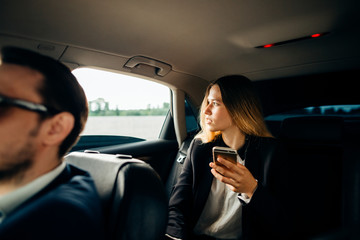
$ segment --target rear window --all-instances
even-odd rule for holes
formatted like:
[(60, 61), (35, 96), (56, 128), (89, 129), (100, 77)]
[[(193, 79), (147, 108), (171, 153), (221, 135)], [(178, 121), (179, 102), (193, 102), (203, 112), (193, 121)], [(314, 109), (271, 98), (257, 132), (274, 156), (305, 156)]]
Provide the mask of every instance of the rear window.
[(360, 105), (332, 105), (330, 106), (323, 106), (309, 107), (272, 115), (266, 117), (265, 120), (268, 128), (272, 134), (276, 137), (279, 135), (281, 127), (282, 121), (287, 118), (295, 117), (318, 116), (335, 116), (344, 118), (345, 129), (351, 129), (345, 131), (351, 132), (355, 129), (359, 129), (360, 117)]
[(360, 105), (330, 105), (326, 106), (321, 106), (309, 107), (301, 109), (294, 110), (278, 114), (271, 115), (266, 117), (265, 119), (268, 120), (275, 120), (285, 118), (291, 116), (320, 116), (318, 115), (325, 116), (337, 116), (350, 117), (348, 118), (355, 117), (360, 117)]

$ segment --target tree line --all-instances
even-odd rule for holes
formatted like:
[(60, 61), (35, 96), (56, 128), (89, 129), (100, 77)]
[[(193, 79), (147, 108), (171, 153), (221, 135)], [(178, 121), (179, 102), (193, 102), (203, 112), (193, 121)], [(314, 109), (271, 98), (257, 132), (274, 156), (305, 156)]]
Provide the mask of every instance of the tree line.
[(106, 100), (102, 98), (98, 98), (98, 99), (91, 101), (88, 102), (89, 106), (89, 116), (159, 116), (166, 115), (169, 109), (170, 105), (169, 103), (165, 102), (161, 106), (153, 107), (152, 108), (150, 104), (149, 103), (146, 109), (139, 109), (121, 110), (117, 105), (115, 109), (110, 109), (109, 104), (109, 102), (105, 101)]

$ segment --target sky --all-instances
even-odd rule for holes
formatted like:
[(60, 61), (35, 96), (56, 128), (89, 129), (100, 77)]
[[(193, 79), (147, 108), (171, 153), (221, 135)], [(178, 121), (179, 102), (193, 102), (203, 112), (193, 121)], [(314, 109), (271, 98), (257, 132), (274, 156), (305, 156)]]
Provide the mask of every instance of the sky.
[(122, 110), (135, 109), (146, 109), (150, 103), (152, 107), (162, 107), (164, 102), (170, 102), (170, 91), (168, 87), (154, 82), (122, 74), (95, 69), (87, 68), (74, 69), (73, 73), (76, 77), (83, 88), (88, 99), (88, 101), (92, 101), (101, 98), (110, 103), (110, 109), (114, 109), (117, 107)]

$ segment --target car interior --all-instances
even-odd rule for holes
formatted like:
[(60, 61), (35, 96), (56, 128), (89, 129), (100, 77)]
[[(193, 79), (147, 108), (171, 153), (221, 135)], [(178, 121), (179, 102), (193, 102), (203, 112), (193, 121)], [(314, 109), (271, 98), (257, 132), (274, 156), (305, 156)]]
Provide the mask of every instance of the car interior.
[[(169, 88), (169, 108), (161, 123), (161, 129), (155, 138), (149, 139), (122, 133), (82, 135), (78, 143), (65, 158), (68, 162), (90, 171), (102, 200), (106, 223), (106, 239), (163, 239), (167, 222), (167, 204), (173, 188), (181, 171), (189, 145), (200, 128), (198, 121), (199, 110), (207, 85), (221, 76), (240, 74), (252, 80), (260, 97), (267, 126), (273, 136), (281, 140), (289, 154), (287, 171), (290, 175), (292, 210), (296, 223), (294, 238), (320, 240), (360, 238), (360, 101), (359, 87), (360, 61), (359, 1), (352, 0), (254, 1), (239, 0), (219, 1), (214, 0), (184, 1), (142, 0), (130, 1), (108, 0), (19, 1), (1, 0), (0, 5), (0, 47), (11, 45), (28, 49), (56, 58), (74, 71), (85, 68), (93, 68), (140, 78)], [(99, 78), (99, 86), (115, 88), (107, 85)], [(137, 89), (146, 88), (138, 84)], [(147, 130), (154, 127), (146, 125)], [(94, 128), (103, 127), (98, 124)]]

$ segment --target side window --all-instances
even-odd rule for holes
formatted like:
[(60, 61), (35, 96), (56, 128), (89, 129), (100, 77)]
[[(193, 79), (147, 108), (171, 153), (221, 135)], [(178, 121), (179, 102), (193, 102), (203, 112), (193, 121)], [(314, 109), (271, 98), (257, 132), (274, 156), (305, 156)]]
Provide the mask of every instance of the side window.
[(158, 138), (170, 106), (170, 89), (160, 84), (144, 79), (122, 74), (102, 70), (87, 68), (81, 68), (73, 71), (79, 82), (84, 89), (89, 105), (89, 115), (88, 120), (78, 145), (87, 144), (87, 147), (92, 147), (90, 142), (103, 142), (104, 145), (108, 145), (138, 141), (157, 139)]

